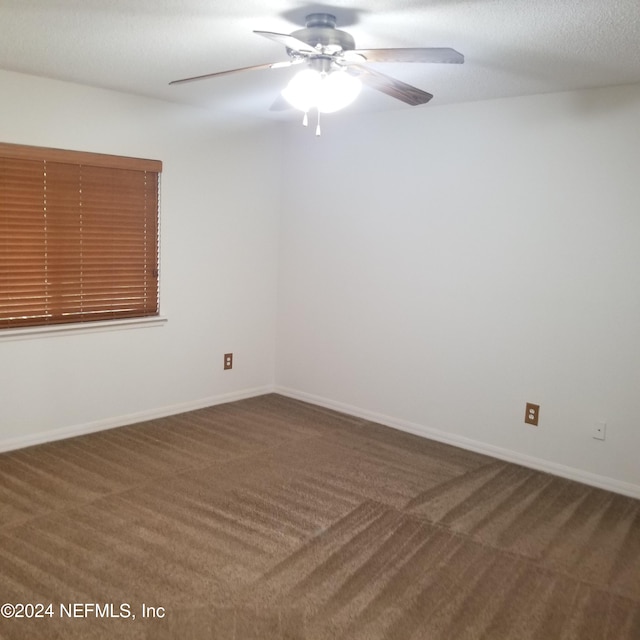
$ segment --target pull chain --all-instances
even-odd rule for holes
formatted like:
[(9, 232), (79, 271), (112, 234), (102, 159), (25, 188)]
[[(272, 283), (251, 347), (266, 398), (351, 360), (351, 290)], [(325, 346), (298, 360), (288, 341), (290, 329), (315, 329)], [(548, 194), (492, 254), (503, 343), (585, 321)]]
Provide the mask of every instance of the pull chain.
[(320, 136), (321, 135), (320, 118), (320, 112), (318, 109), (317, 118), (317, 125), (315, 133), (316, 136)]

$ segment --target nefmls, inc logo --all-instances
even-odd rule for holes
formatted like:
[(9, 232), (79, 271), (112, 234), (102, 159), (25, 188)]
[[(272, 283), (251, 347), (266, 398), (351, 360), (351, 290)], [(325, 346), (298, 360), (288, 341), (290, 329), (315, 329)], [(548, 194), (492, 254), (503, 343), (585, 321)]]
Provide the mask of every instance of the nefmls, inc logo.
[(129, 603), (119, 603), (121, 604), (107, 603), (102, 604), (96, 603), (60, 603), (59, 613), (60, 617), (73, 618), (130, 618), (133, 614)]

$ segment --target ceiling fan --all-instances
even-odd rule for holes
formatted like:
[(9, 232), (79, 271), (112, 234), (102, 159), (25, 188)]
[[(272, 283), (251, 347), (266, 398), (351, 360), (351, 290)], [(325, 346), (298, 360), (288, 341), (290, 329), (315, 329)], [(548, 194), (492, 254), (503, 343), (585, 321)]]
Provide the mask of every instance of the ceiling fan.
[[(336, 17), (328, 13), (313, 13), (306, 16), (304, 29), (299, 29), (288, 35), (264, 31), (253, 32), (285, 46), (289, 61), (263, 64), (218, 72), (172, 81), (171, 85), (212, 78), (239, 72), (291, 66), (306, 63), (304, 71), (296, 75), (282, 94), (291, 105), (305, 112), (315, 107), (320, 112), (332, 112), (345, 106), (357, 96), (361, 83), (412, 106), (425, 104), (432, 98), (432, 94), (370, 68), (366, 63), (449, 63), (460, 64), (464, 62), (464, 56), (452, 48), (406, 48), (356, 49), (354, 38), (348, 33), (336, 28)], [(331, 94), (344, 94), (345, 99), (328, 97), (330, 85), (337, 85), (331, 87)], [(282, 108), (282, 104), (277, 101), (272, 109)], [(294, 86), (296, 78), (304, 78), (298, 82), (298, 86)]]

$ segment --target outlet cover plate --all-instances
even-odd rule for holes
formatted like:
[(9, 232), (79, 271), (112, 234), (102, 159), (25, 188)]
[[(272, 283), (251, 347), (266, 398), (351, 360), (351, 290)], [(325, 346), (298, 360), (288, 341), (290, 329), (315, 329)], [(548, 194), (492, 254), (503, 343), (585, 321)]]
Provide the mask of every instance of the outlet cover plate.
[(592, 437), (598, 440), (606, 440), (606, 423), (602, 422), (599, 422), (594, 424), (593, 428)]
[(525, 419), (525, 423), (538, 427), (539, 419), (540, 406), (536, 404), (530, 403), (526, 403)]

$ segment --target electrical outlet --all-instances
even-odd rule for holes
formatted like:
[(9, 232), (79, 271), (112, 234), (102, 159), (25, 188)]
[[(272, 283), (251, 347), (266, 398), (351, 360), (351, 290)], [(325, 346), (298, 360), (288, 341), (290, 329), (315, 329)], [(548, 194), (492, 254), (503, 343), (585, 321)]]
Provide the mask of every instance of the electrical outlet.
[(599, 422), (594, 424), (593, 428), (592, 437), (599, 440), (606, 440), (606, 423), (602, 422)]
[(540, 406), (532, 403), (526, 403), (525, 419), (525, 423), (530, 424), (534, 426), (538, 426), (539, 418)]
[(226, 353), (228, 354), (224, 354), (224, 370), (227, 370), (232, 369), (233, 365), (233, 353)]

